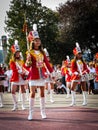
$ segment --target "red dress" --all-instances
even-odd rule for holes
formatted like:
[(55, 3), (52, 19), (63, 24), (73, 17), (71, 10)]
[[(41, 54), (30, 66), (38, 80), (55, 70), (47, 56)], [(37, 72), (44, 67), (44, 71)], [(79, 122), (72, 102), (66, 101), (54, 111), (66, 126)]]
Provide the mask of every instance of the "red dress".
[[(80, 60), (75, 61), (74, 58), (71, 62), (71, 68), (72, 74), (71, 79), (72, 81), (76, 81), (76, 82), (80, 81), (82, 76), (87, 75), (85, 74), (89, 73), (89, 70), (85, 62), (83, 62)], [(78, 61), (79, 61), (79, 62), (78, 63)]]
[(50, 65), (50, 64), (47, 59), (46, 55), (41, 53), (39, 50), (31, 50), (30, 53), (32, 65), (31, 63), (31, 69), (30, 69), (28, 77), (29, 81), (29, 85), (31, 86), (35, 84), (36, 86), (40, 86), (40, 81), (43, 82), (41, 85), (42, 87), (44, 84), (44, 80), (45, 81), (44, 79), (47, 77), (45, 75), (46, 71), (45, 64), (50, 73), (54, 72), (53, 71), (53, 69)]
[[(12, 75), (10, 79), (10, 82), (16, 85), (25, 85), (26, 83), (24, 79), (24, 74), (22, 73), (23, 71), (22, 67), (24, 63), (23, 60), (19, 60), (15, 61), (11, 59), (10, 62), (10, 68), (12, 71)], [(21, 69), (21, 74), (20, 72)]]

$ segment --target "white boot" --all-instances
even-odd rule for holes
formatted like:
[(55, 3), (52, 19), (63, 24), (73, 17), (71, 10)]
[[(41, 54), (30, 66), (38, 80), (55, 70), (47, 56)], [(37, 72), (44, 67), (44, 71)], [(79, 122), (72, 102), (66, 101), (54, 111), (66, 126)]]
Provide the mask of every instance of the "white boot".
[(86, 106), (87, 104), (87, 92), (85, 91), (83, 91), (83, 104), (81, 105)]
[(29, 89), (26, 89), (26, 98), (28, 102), (29, 100)]
[(12, 110), (12, 111), (16, 111), (14, 110), (18, 109), (17, 100), (16, 101), (16, 96), (17, 95), (13, 94), (12, 95), (14, 106)]
[(3, 92), (0, 92), (0, 108), (4, 107), (3, 106)]
[(40, 109), (42, 118), (45, 119), (46, 118), (45, 107), (45, 99), (46, 98), (42, 97), (40, 99)]
[(34, 98), (30, 98), (29, 101), (29, 114), (28, 119), (29, 121), (33, 119), (34, 106)]
[(70, 89), (68, 87), (66, 88), (67, 94), (66, 98), (69, 98), (70, 96)]
[(23, 110), (27, 109), (25, 107), (25, 93), (22, 93), (21, 97), (22, 99), (22, 110)]
[(72, 101), (73, 102), (69, 105), (72, 106), (76, 105), (76, 100), (75, 102), (76, 96), (75, 91), (71, 91)]
[(53, 91), (55, 90), (51, 89), (50, 92), (50, 102), (53, 103), (54, 102), (53, 97)]

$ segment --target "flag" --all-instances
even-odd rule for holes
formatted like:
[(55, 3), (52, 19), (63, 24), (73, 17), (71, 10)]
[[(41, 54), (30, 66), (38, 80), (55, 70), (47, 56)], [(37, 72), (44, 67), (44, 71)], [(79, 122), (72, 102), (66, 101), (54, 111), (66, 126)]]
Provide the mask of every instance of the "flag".
[(22, 30), (24, 33), (27, 32), (27, 22), (25, 21), (23, 25), (23, 30)]

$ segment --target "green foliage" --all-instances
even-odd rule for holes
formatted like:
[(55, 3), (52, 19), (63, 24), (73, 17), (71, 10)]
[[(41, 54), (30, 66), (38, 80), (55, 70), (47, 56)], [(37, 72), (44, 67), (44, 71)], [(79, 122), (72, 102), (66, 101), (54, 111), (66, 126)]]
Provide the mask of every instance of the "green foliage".
[[(10, 47), (12, 45), (15, 39), (17, 39), (19, 42), (20, 48), (25, 58), (25, 53), (27, 49), (27, 47), (26, 42), (27, 44), (26, 37), (26, 33), (23, 32), (23, 26), (25, 19), (27, 22), (27, 24), (28, 32), (32, 30), (32, 26), (35, 22), (36, 23), (38, 27), (38, 31), (44, 48), (45, 47), (46, 47), (51, 55), (52, 55), (54, 51), (51, 49), (54, 48), (56, 40), (57, 40), (58, 34), (58, 13), (53, 11), (48, 8), (44, 7), (42, 7), (41, 3), (36, 0), (12, 0), (11, 2), (9, 11), (7, 13), (8, 18), (7, 19), (5, 22), (6, 26), (5, 30), (9, 33), (10, 40), (9, 38)], [(10, 54), (10, 51), (9, 52)]]
[(86, 48), (90, 48), (93, 52), (94, 54), (98, 49), (98, 1), (96, 0), (69, 0), (63, 5), (61, 5), (58, 9), (58, 11), (60, 15), (60, 32), (61, 36), (60, 39), (65, 45), (65, 49), (67, 46), (67, 54), (68, 52), (72, 53), (72, 49), (75, 45), (75, 42), (79, 42), (80, 46), (83, 48), (88, 47)]

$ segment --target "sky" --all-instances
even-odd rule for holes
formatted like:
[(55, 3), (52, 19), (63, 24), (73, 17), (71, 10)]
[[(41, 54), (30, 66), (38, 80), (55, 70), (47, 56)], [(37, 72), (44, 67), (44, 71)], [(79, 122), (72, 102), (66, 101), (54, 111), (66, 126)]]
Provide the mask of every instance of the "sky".
[[(9, 11), (10, 1), (12, 0), (0, 0), (0, 4), (1, 2), (0, 7), (0, 40), (2, 35), (7, 35), (4, 31), (5, 23), (4, 22), (6, 15), (6, 11)], [(52, 9), (55, 10), (56, 10), (56, 7), (59, 7), (59, 4), (64, 3), (68, 0), (41, 0), (41, 2), (43, 6), (47, 6), (47, 7)]]

